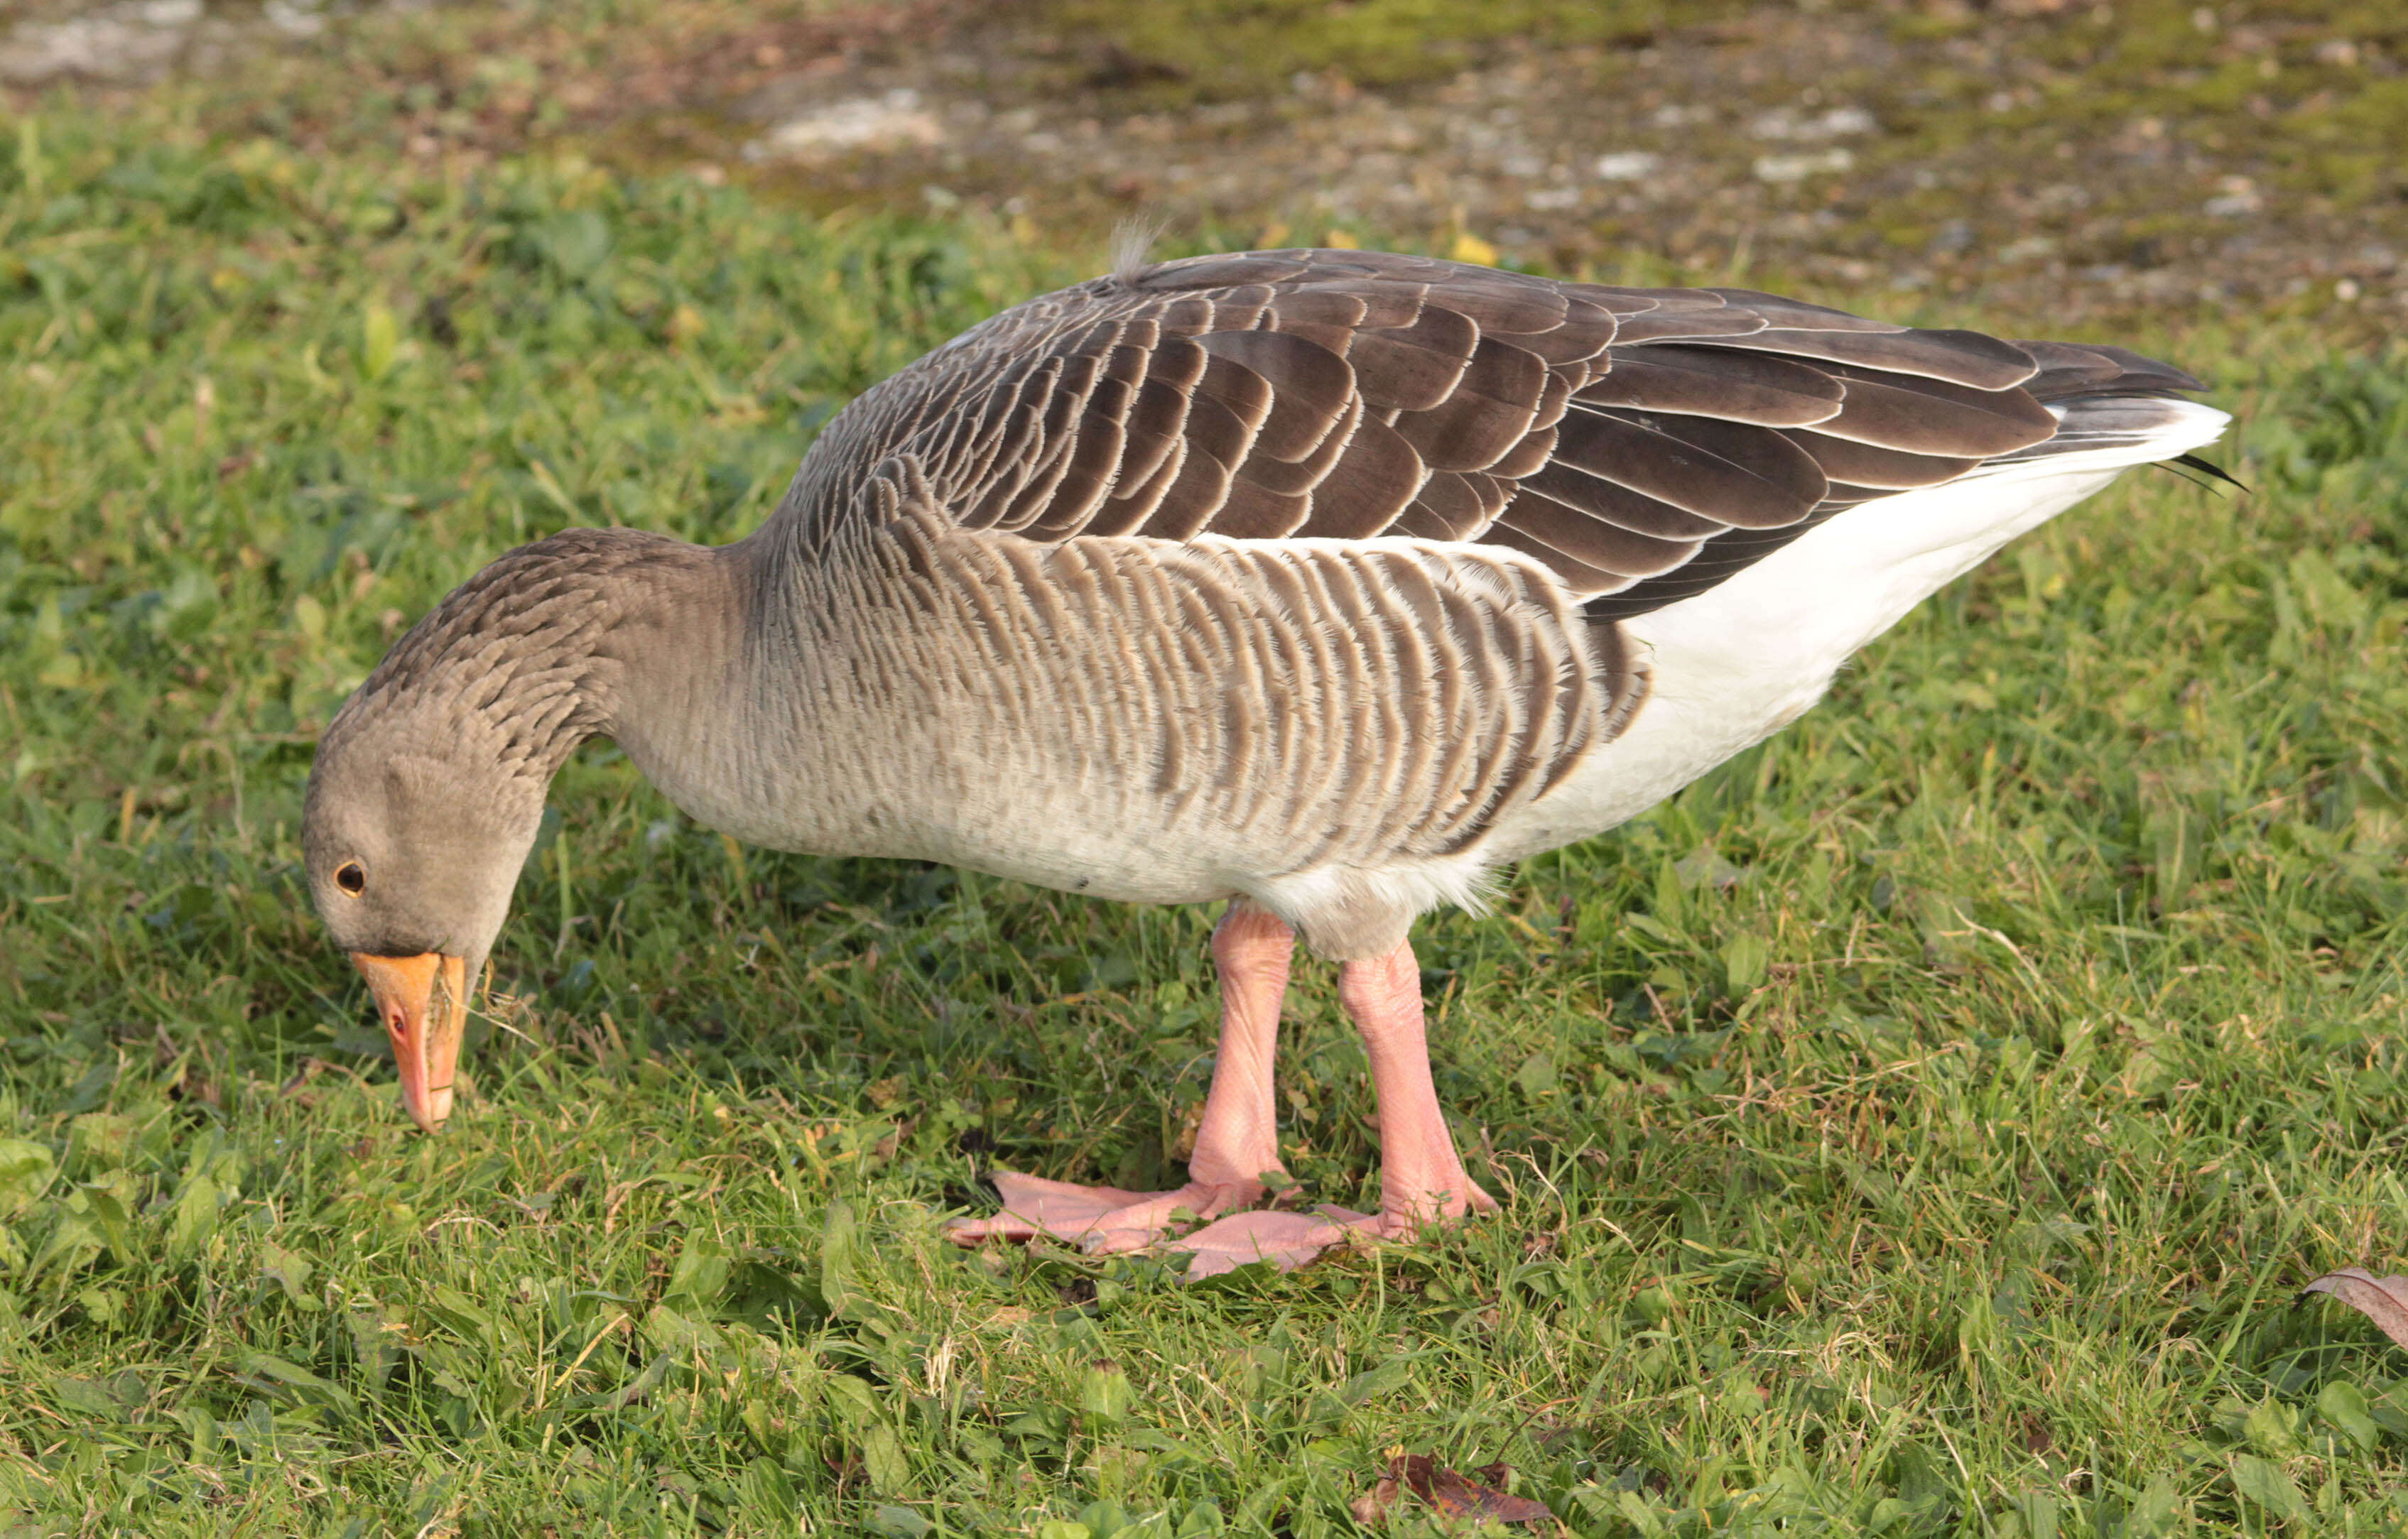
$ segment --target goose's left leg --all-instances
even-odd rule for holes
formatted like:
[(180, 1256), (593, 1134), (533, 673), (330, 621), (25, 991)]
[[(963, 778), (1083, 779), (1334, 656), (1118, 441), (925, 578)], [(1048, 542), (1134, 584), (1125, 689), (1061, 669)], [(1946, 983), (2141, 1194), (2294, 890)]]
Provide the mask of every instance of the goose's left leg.
[(993, 1238), (1025, 1240), (1045, 1233), (1100, 1252), (1126, 1251), (1154, 1244), (1181, 1225), (1253, 1206), (1264, 1198), (1264, 1176), (1279, 1174), (1272, 1078), (1278, 1024), (1296, 939), (1290, 926), (1241, 899), (1233, 903), (1214, 933), (1212, 947), (1222, 994), (1223, 1020), (1212, 1081), (1198, 1126), (1188, 1184), (1169, 1192), (1145, 1193), (1081, 1185), (1005, 1172), (993, 1173), (1003, 1208), (995, 1218), (956, 1223), (948, 1233), (963, 1245)]
[(1325, 1205), (1315, 1214), (1256, 1212), (1234, 1214), (1174, 1242), (1175, 1248), (1194, 1252), (1187, 1276), (1205, 1276), (1259, 1260), (1270, 1260), (1283, 1270), (1303, 1264), (1353, 1233), (1381, 1239), (1412, 1239), (1426, 1225), (1497, 1210), (1498, 1204), (1465, 1172), (1437, 1099), (1430, 1072), (1419, 970), (1408, 941), (1383, 956), (1342, 964), (1340, 999), (1362, 1034), (1377, 1096), (1382, 1148), (1382, 1212), (1374, 1216)]

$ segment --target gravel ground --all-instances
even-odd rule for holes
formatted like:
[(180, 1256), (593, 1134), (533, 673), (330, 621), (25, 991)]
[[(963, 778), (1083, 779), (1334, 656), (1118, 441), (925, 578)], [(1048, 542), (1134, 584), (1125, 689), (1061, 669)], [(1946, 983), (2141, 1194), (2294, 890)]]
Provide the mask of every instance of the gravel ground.
[(101, 4), (70, 4), (58, 0), (23, 0), (0, 7), (8, 27), (0, 36), (0, 82), (25, 89), (62, 83), (136, 85), (158, 81), (179, 70), (219, 70), (280, 44), (319, 36), (341, 10), (322, 0), (268, 0), (244, 5), (210, 4), (206, 0), (121, 0)]
[(260, 51), (343, 61), (396, 99), (387, 131), (414, 157), (478, 156), (552, 138), (615, 163), (738, 178), (814, 204), (985, 208), (1025, 237), (1090, 239), (1129, 215), (1160, 219), (1178, 239), (1230, 244), (1377, 239), (1618, 278), (1809, 282), (1835, 292), (1963, 296), (2062, 324), (2119, 314), (2307, 313), (2380, 334), (2408, 316), (2408, 178), (2389, 147), (2408, 140), (2408, 20), (2342, 5), (2170, 9), (2159, 0), (2006, 0), (1978, 14), (1947, 0), (1826, 9), (1770, 7), (1571, 48), (1506, 37), (1440, 78), (1366, 87), (1336, 66), (1297, 72), (1209, 100), (1176, 45), (1132, 53), (1092, 4), (660, 7), (598, 36), (487, 8), (448, 10), (444, 26), (318, 4), (132, 0), (108, 5), (24, 4), (0, 49), (0, 78), (19, 91), (64, 79), (114, 91)]
[(695, 125), (656, 119), (655, 133), (689, 132), (696, 158), (734, 157), (817, 198), (972, 200), (1053, 222), (1158, 211), (1176, 231), (1206, 226), (1229, 240), (1299, 241), (1383, 232), (1560, 270), (1746, 278), (1752, 271), (1816, 278), (1845, 287), (1974, 293), (2035, 315), (2251, 305), (2408, 312), (2408, 207), (2395, 175), (2339, 197), (2286, 158), (2285, 129), (2323, 128), (2350, 91), (2399, 93), (2401, 65), (2374, 45), (2197, 29), (2201, 67), (2300, 53), (2338, 83), (2242, 101), (2239, 116), (2266, 134), (2153, 107), (2146, 92), (2124, 91), (2121, 111), (2078, 101), (2086, 80), (2047, 62), (2015, 21), (1915, 36), (1887, 12), (1809, 13), (1765, 8), (1737, 21), (1671, 31), (1639, 47), (1557, 50), (1509, 43), (1489, 63), (1429, 84), (1363, 90), (1334, 70), (1297, 75), (1273, 94), (1117, 113), (1111, 72), (1131, 64), (1043, 31), (970, 24), (928, 43), (866, 51), (838, 69), (783, 72), (729, 95), (727, 116)]

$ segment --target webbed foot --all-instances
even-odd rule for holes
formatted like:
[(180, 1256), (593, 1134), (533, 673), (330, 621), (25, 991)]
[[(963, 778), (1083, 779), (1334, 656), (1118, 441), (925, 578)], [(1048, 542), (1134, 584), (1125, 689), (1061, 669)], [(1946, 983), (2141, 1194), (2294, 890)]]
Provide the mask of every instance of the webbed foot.
[(1001, 1210), (994, 1218), (956, 1221), (946, 1233), (957, 1243), (973, 1246), (991, 1238), (1023, 1242), (1043, 1234), (1076, 1244), (1094, 1254), (1113, 1254), (1144, 1248), (1194, 1226), (1257, 1204), (1267, 1191), (1261, 1181), (1192, 1182), (1173, 1191), (1150, 1193), (1076, 1184), (998, 1171), (992, 1177), (1003, 1201)]

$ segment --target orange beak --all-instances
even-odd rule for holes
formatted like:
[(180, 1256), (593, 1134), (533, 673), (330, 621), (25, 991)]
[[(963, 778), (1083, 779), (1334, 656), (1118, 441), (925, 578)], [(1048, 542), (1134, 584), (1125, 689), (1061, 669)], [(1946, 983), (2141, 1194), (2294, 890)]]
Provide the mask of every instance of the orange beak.
[(466, 995), (464, 958), (431, 953), (403, 959), (353, 953), (351, 959), (367, 982), (390, 1036), (399, 1074), (405, 1108), (420, 1128), (430, 1133), (439, 1131), (451, 1112), (456, 1062), (466, 1023)]

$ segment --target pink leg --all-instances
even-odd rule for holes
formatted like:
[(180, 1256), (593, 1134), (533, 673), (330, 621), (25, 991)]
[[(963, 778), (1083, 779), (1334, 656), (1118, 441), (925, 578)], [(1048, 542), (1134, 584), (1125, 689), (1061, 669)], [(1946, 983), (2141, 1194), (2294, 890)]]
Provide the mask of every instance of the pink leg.
[(1274, 1116), (1273, 1070), (1278, 1023), (1295, 937), (1287, 924), (1241, 900), (1231, 905), (1212, 939), (1223, 1000), (1222, 1032), (1211, 1083), (1190, 1162), (1190, 1182), (1173, 1192), (1140, 1193), (996, 1172), (1004, 1210), (994, 1219), (959, 1222), (948, 1232), (958, 1242), (971, 1245), (991, 1237), (1021, 1240), (1046, 1233), (1106, 1253), (1140, 1248), (1162, 1239), (1184, 1213), (1203, 1219), (1252, 1206), (1264, 1197), (1264, 1176), (1280, 1173)]
[(1192, 1179), (1219, 1184), (1260, 1183), (1265, 1175), (1282, 1175), (1276, 1139), (1274, 1077), (1276, 1039), (1283, 1001), (1289, 978), (1296, 934), (1283, 920), (1242, 902), (1233, 903), (1213, 935), (1213, 952), (1223, 998), (1223, 1028), (1211, 1082), (1189, 1166)]
[(1419, 970), (1408, 941), (1383, 957), (1346, 964), (1340, 979), (1340, 996), (1362, 1034), (1378, 1098), (1383, 1147), (1383, 1221), (1393, 1232), (1382, 1237), (1410, 1237), (1418, 1223), (1497, 1210), (1498, 1204), (1470, 1180), (1462, 1164), (1437, 1098), (1430, 1071)]
[(1382, 1144), (1382, 1211), (1376, 1218), (1325, 1205), (1318, 1215), (1241, 1212), (1188, 1235), (1177, 1247), (1197, 1254), (1187, 1275), (1199, 1277), (1258, 1260), (1271, 1260), (1283, 1270), (1303, 1264), (1353, 1232), (1380, 1239), (1412, 1239), (1424, 1225), (1495, 1210), (1498, 1205), (1465, 1172), (1438, 1102), (1430, 1074), (1418, 966), (1407, 941), (1382, 957), (1344, 963), (1340, 985), (1340, 998), (1362, 1034), (1377, 1095)]

